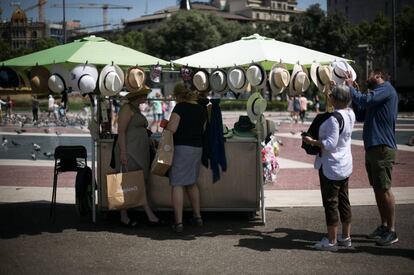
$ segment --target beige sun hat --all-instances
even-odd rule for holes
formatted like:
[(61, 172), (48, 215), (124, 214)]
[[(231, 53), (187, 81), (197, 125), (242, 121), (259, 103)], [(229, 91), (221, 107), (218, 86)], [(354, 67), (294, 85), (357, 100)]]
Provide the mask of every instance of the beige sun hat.
[(112, 65), (106, 65), (101, 71), (99, 78), (99, 87), (100, 91), (103, 96), (113, 96), (120, 92), (123, 87), (124, 83), (124, 73), (122, 69), (118, 66), (114, 64)]
[(284, 90), (289, 84), (290, 78), (290, 74), (288, 70), (286, 68), (284, 64), (278, 63), (280, 64), (275, 64), (272, 68), (269, 74), (269, 85), (273, 93), (278, 94), (282, 93)]
[(324, 65), (319, 64), (321, 63), (313, 62), (310, 69), (310, 75), (312, 80), (316, 86), (317, 86), (320, 91), (323, 91), (325, 86), (329, 84), (332, 79), (332, 73), (329, 67), (330, 66)]
[(355, 70), (345, 61), (336, 61), (331, 64), (332, 72), (332, 80), (337, 84), (344, 84), (345, 80), (347, 76), (346, 75), (347, 72), (351, 73), (352, 79), (354, 81), (356, 80), (357, 76)]
[(225, 71), (221, 69), (215, 69), (210, 75), (210, 80), (209, 78), (211, 90), (214, 92), (224, 92), (227, 87), (227, 75)]
[(267, 102), (262, 96), (259, 92), (254, 92), (249, 98), (246, 105), (247, 111), (248, 116), (254, 124), (265, 111), (267, 106)]
[(33, 93), (48, 93), (48, 81), (51, 74), (47, 68), (43, 66), (34, 66), (30, 71), (30, 85)]
[(247, 80), (244, 69), (242, 67), (238, 66), (234, 66), (228, 70), (227, 77), (227, 82), (229, 89), (233, 91), (233, 92), (240, 93), (246, 90), (246, 86), (247, 87), (249, 83)]
[(55, 93), (59, 93), (59, 94), (68, 89), (70, 85), (70, 74), (69, 70), (60, 64), (53, 64), (50, 71), (51, 75), (48, 80), (48, 85), (50, 90)]
[(289, 95), (292, 96), (297, 96), (301, 94), (307, 90), (309, 88), (310, 84), (306, 68), (304, 66), (297, 64), (295, 64), (291, 75), (290, 86)]
[(193, 84), (197, 91), (202, 92), (206, 92), (210, 90), (209, 74), (207, 70), (203, 69), (198, 69), (196, 73), (194, 74), (192, 78)]
[(130, 67), (127, 72), (125, 78), (125, 83), (126, 89), (130, 92), (132, 92), (140, 90), (145, 84), (146, 79), (146, 75), (143, 68), (136, 66), (132, 67)]
[(246, 77), (252, 87), (263, 88), (266, 84), (267, 77), (266, 72), (262, 66), (260, 64), (256, 63), (252, 63), (246, 71)]
[(97, 81), (98, 79), (98, 71), (95, 65), (89, 64), (81, 64), (73, 68), (71, 72), (72, 76), (71, 82), (72, 88), (74, 91), (78, 91), (82, 94), (86, 94), (91, 93), (95, 90)]

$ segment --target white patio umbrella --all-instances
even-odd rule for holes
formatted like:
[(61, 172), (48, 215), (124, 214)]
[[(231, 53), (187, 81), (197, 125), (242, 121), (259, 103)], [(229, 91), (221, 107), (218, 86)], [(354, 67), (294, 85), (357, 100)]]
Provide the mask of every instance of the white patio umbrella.
[(250, 36), (241, 38), (240, 40), (224, 44), (195, 54), (175, 60), (173, 63), (193, 67), (212, 68), (224, 68), (231, 67), (235, 65), (247, 65), (253, 62), (261, 63), (266, 70), (270, 70), (272, 65), (276, 62), (282, 62), (287, 65), (288, 69), (292, 69), (294, 64), (299, 63), (306, 66), (310, 66), (315, 61), (325, 65), (334, 61), (344, 60), (348, 62), (351, 60), (317, 51), (285, 42), (278, 41), (274, 39), (261, 36), (258, 33)]

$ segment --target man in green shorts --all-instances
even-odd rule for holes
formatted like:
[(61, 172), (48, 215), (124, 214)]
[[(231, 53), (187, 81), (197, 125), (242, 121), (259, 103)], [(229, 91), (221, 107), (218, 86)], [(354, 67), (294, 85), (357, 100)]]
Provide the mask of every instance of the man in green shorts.
[(363, 131), (363, 138), (365, 150), (365, 163), (369, 181), (373, 188), (377, 204), (381, 219), (381, 225), (376, 228), (367, 238), (376, 239), (377, 245), (387, 246), (399, 241), (395, 229), (395, 200), (394, 195), (391, 189), (392, 179), (392, 169), (395, 158), (395, 152), (397, 148), (395, 137), (395, 127), (398, 110), (398, 99), (397, 94), (393, 86), (386, 79), (384, 71), (380, 69), (376, 69), (371, 72), (367, 81), (368, 93), (363, 93), (353, 88), (353, 78), (349, 77), (344, 81), (351, 89), (353, 105), (357, 120), (364, 122)]

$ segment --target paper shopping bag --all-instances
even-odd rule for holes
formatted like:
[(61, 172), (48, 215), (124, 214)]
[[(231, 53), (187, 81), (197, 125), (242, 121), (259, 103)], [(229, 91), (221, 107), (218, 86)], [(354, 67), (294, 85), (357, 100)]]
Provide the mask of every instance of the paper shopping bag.
[(172, 164), (174, 152), (173, 133), (166, 129), (164, 129), (159, 144), (155, 158), (152, 164), (151, 171), (154, 174), (160, 176), (165, 176)]
[(107, 174), (107, 186), (108, 208), (110, 210), (114, 210), (127, 209), (141, 206), (146, 204), (146, 192), (144, 176), (142, 169), (137, 171), (115, 173), (111, 173)]

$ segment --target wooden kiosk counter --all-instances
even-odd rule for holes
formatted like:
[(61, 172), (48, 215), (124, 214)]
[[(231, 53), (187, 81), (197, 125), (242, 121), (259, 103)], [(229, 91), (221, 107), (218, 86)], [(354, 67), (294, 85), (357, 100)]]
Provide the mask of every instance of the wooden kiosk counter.
[[(225, 145), (227, 164), (227, 172), (220, 172), (220, 180), (215, 183), (212, 182), (212, 171), (201, 165), (200, 176), (198, 183), (201, 199), (201, 208), (205, 211), (239, 211), (254, 212), (259, 210), (260, 204), (260, 183), (258, 169), (258, 144), (256, 138), (244, 139), (233, 139), (226, 140)], [(97, 163), (98, 187), (98, 207), (102, 210), (107, 210), (106, 174), (113, 171), (110, 167), (111, 154), (113, 141), (109, 139), (102, 139), (97, 141), (97, 155), (98, 159)], [(147, 190), (151, 203), (154, 208), (159, 210), (172, 209), (171, 196), (171, 188), (169, 184), (168, 178), (151, 175), (150, 180), (147, 186)], [(184, 206), (190, 206), (187, 198)]]

